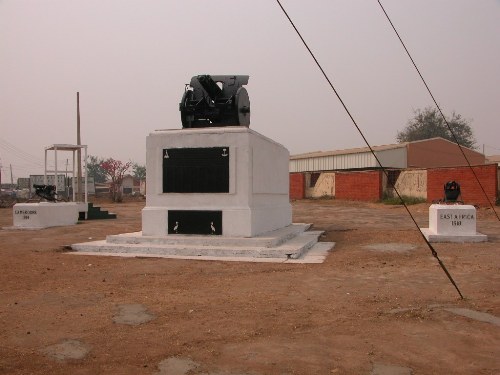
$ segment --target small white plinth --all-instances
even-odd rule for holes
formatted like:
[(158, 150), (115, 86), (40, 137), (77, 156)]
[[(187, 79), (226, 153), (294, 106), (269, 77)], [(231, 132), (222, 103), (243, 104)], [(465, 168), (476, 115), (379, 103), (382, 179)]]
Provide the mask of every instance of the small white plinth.
[(429, 228), (421, 228), (423, 234), (429, 242), (483, 242), (487, 241), (487, 236), (476, 231), (476, 208), (471, 205), (452, 205), (432, 204), (429, 209)]
[(50, 227), (59, 226), (74, 225), (78, 222), (79, 210), (77, 203), (69, 202), (54, 203), (46, 202), (39, 203), (18, 203), (13, 206), (13, 224), (14, 228), (23, 229), (40, 229)]

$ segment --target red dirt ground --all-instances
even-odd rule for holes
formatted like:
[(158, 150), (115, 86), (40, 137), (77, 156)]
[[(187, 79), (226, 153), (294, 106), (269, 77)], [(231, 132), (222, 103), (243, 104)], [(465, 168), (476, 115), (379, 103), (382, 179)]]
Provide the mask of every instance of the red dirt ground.
[[(118, 214), (118, 219), (82, 222), (77, 225), (33, 231), (0, 230), (0, 374), (161, 374), (159, 363), (173, 357), (194, 361), (199, 365), (188, 374), (382, 374), (376, 370), (386, 366), (399, 366), (415, 374), (500, 374), (500, 256), (500, 225), (490, 209), (478, 209), (478, 230), (489, 236), (489, 242), (477, 244), (436, 244), (435, 247), (466, 299), (461, 300), (402, 207), (377, 204), (328, 200), (293, 201), (294, 222), (310, 222), (326, 232), (322, 240), (336, 242), (336, 246), (323, 264), (287, 264), (106, 257), (75, 255), (65, 250), (65, 245), (101, 239), (107, 235), (141, 230), (141, 210), (145, 202), (103, 203), (102, 207)], [(124, 305), (142, 305), (153, 319), (135, 326), (113, 321)], [(79, 358), (53, 357), (54, 345), (81, 343), (85, 349)], [(445, 308), (457, 307), (490, 314), (492, 322), (456, 315)], [(427, 204), (410, 207), (421, 227), (427, 227)], [(0, 227), (12, 226), (12, 209), (0, 209)]]

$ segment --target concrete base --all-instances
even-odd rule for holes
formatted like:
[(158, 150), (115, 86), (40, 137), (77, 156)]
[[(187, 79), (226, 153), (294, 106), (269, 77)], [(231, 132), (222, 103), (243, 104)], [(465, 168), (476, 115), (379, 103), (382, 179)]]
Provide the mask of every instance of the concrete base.
[(460, 243), (466, 243), (485, 242), (488, 240), (486, 235), (480, 233), (472, 234), (437, 234), (433, 232), (430, 228), (421, 228), (421, 230), (427, 240), (431, 243), (441, 242)]
[(15, 229), (40, 229), (57, 226), (77, 225), (79, 214), (79, 207), (77, 203), (69, 202), (54, 203), (46, 202), (41, 202), (39, 203), (18, 203), (13, 206), (13, 225)]
[[(285, 227), (292, 224), (292, 209), (289, 200), (289, 152), (285, 147), (262, 135), (244, 126), (230, 126), (184, 129), (175, 129), (156, 131), (148, 136), (146, 142), (147, 188), (146, 205), (142, 212), (142, 234), (149, 236), (170, 236), (169, 228), (173, 228), (175, 220), (169, 223), (169, 211), (220, 211), (222, 215), (221, 235), (231, 237), (252, 237)], [(220, 154), (220, 159), (227, 158), (228, 185), (226, 190), (210, 192), (189, 192), (180, 189), (175, 192), (167, 190), (169, 177), (166, 160), (173, 160), (172, 150), (206, 149), (223, 148), (225, 154)], [(200, 174), (199, 184), (209, 184), (209, 180), (202, 179)]]
[(72, 249), (81, 254), (127, 256), (160, 257), (186, 259), (240, 261), (271, 262), (322, 263), (328, 252), (336, 244), (328, 242), (318, 242), (318, 237), (324, 232), (320, 231), (307, 231), (311, 224), (293, 224), (286, 227), (254, 237), (248, 238), (221, 236), (178, 235), (158, 236), (146, 236), (139, 232), (107, 236), (106, 240), (75, 244), (72, 245)]
[(429, 242), (454, 242), (458, 243), (469, 242), (483, 242), (487, 241), (487, 236), (476, 231), (476, 210), (474, 206), (470, 205), (458, 205), (432, 204), (429, 208), (429, 228), (421, 228), (422, 232)]

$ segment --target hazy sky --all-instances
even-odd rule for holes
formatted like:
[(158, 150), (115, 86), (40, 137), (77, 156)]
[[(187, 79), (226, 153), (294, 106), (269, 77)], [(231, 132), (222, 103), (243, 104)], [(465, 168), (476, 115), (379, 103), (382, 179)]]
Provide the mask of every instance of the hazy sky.
[[(0, 0), (0, 160), (4, 182), (10, 180), (10, 164), (15, 178), (43, 172), (44, 147), (58, 143), (76, 144), (76, 91), (80, 92), (82, 141), (91, 155), (145, 164), (145, 138), (154, 129), (178, 129), (182, 127), (178, 107), (186, 83), (197, 74), (248, 74), (250, 78), (247, 88), (251, 102), (251, 129), (271, 138), (287, 147), (292, 154), (320, 150), (329, 150), (365, 146), (361, 138), (275, 1), (269, 0), (161, 0)], [(315, 54), (370, 143), (376, 145), (395, 143), (396, 131), (403, 129), (415, 109), (432, 105), (432, 101), (391, 28), (376, 0), (332, 0), (316, 1), (282, 0), (283, 4)], [(500, 0), (381, 0), (446, 115), (454, 111), (470, 119), (480, 151), (485, 146), (486, 154), (500, 154)], [(60, 153), (60, 170), (71, 153)]]

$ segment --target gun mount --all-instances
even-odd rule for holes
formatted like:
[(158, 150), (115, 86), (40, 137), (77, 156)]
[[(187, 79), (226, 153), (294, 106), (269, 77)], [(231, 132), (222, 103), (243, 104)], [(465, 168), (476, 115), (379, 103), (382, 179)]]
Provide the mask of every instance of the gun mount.
[(460, 185), (458, 182), (454, 181), (448, 181), (444, 186), (444, 202), (460, 203), (464, 203), (458, 198), (461, 198), (461, 192)]
[(248, 83), (249, 76), (245, 75), (198, 75), (191, 78), (190, 84), (186, 84), (185, 91), (180, 102), (179, 107), (183, 128), (193, 128), (227, 126), (235, 126), (239, 125), (248, 127), (250, 123), (250, 100), (246, 89), (242, 86)]
[(48, 200), (46, 201), (56, 202), (59, 200), (58, 199), (56, 191), (56, 186), (54, 185), (42, 185), (34, 184), (33, 186), (35, 189), (35, 194), (39, 196), (39, 197)]

